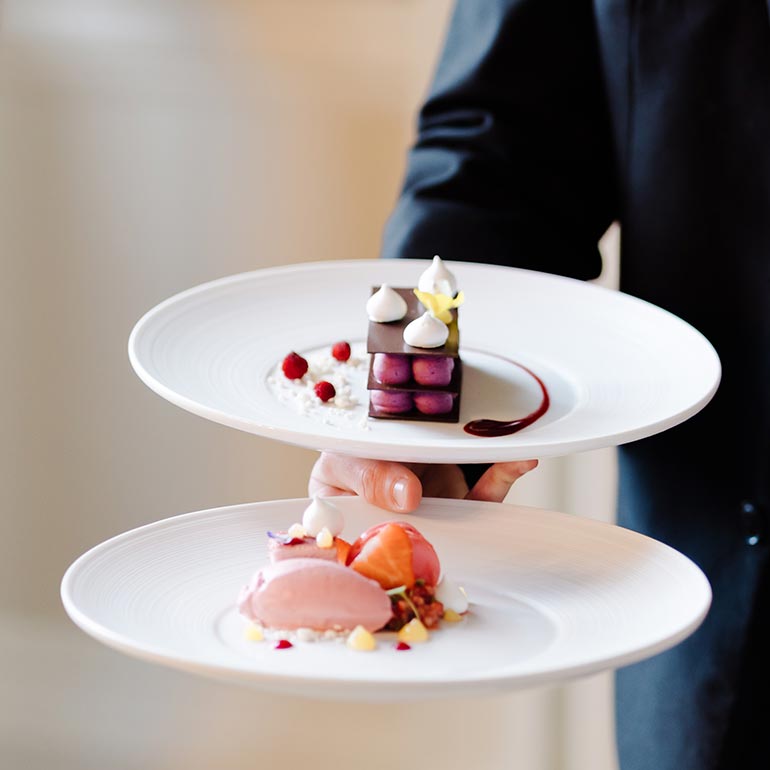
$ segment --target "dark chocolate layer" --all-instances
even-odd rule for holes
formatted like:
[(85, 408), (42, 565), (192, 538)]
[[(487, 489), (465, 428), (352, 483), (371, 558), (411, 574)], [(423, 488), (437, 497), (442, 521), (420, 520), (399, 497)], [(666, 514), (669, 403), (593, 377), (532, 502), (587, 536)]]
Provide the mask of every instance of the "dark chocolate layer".
[[(382, 353), (416, 355), (428, 356), (433, 355), (455, 357), (459, 356), (459, 332), (457, 318), (457, 309), (451, 309), (453, 320), (448, 324), (449, 334), (447, 341), (442, 347), (432, 348), (421, 348), (413, 347), (405, 343), (403, 339), (403, 331), (409, 323), (424, 314), (426, 309), (417, 298), (411, 288), (393, 288), (397, 293), (404, 298), (407, 304), (407, 313), (403, 319), (387, 323), (369, 322), (367, 342), (367, 353)], [(372, 293), (376, 292), (381, 287), (373, 287)]]

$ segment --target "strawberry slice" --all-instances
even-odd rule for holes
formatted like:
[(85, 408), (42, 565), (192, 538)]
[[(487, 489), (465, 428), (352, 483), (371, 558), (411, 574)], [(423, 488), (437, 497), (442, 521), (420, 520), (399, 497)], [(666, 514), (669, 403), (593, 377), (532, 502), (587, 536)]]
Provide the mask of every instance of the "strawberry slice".
[(414, 585), (415, 577), (412, 565), (412, 545), (409, 537), (402, 527), (389, 523), (381, 528), (360, 547), (355, 550), (352, 560), (349, 556), (348, 566), (364, 576), (375, 580), (386, 590), (404, 585), (409, 589)]
[(380, 532), (386, 526), (396, 526), (402, 529), (410, 540), (412, 560), (411, 566), (414, 579), (421, 579), (429, 586), (436, 586), (439, 580), (441, 572), (439, 560), (434, 548), (414, 526), (404, 521), (392, 521), (376, 525), (367, 530), (353, 542), (348, 559), (348, 565), (352, 562), (367, 542)]
[(351, 544), (340, 537), (334, 537), (334, 543), (336, 550), (336, 559), (341, 565), (346, 565), (349, 552), (350, 552)]

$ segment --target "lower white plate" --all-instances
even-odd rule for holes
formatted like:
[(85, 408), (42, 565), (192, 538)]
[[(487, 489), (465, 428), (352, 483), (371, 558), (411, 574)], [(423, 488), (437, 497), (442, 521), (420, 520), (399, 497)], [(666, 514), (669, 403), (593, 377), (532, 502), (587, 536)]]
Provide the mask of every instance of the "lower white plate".
[[(700, 569), (680, 553), (656, 541), (620, 527), (533, 508), (469, 501), (427, 499), (410, 519), (436, 547), (444, 573), (466, 588), (472, 606), (463, 623), (445, 624), (424, 644), (402, 653), (393, 649), (393, 635), (380, 634), (378, 649), (369, 653), (353, 652), (337, 641), (297, 643), (291, 650), (276, 650), (270, 642), (249, 642), (244, 635), (246, 624), (233, 607), (238, 590), (267, 561), (266, 530), (284, 528), (301, 518), (307, 499), (256, 503), (192, 513), (160, 521), (117, 536), (88, 551), (70, 566), (60, 588), (67, 613), (82, 629), (95, 638), (126, 653), (175, 668), (283, 693), (319, 698), (371, 701), (402, 701), (453, 695), (478, 695), (571, 678), (625, 665), (665, 650), (688, 636), (703, 620), (712, 599), (709, 584)], [(352, 539), (372, 524), (393, 517), (357, 497), (339, 498), (347, 520), (343, 536)]]

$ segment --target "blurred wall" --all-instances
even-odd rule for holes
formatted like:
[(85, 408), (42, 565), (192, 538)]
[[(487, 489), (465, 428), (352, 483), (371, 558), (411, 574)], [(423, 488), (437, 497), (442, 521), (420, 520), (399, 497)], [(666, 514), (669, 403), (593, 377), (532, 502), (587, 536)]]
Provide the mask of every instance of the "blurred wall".
[[(416, 109), (428, 82), (448, 14), (449, 0), (6, 0), (0, 8), (0, 421), (0, 767), (15, 768), (201, 768), (298, 767), (322, 750), (316, 768), (390, 767), (410, 756), (427, 766), (579, 770), (613, 768), (609, 677), (504, 697), (403, 707), (331, 705), (257, 694), (140, 663), (104, 648), (73, 627), (61, 609), (57, 590), (64, 570), (80, 553), (113, 534), (178, 513), (246, 501), (303, 496), (314, 454), (211, 424), (163, 402), (140, 383), (128, 365), (125, 342), (134, 323), (146, 310), (173, 293), (218, 276), (272, 265), (311, 260), (376, 257), (382, 225), (397, 194)], [(613, 455), (595, 453), (546, 463), (514, 492), (522, 502), (607, 518), (612, 516)], [(430, 761), (421, 748), (425, 732), (441, 735)]]

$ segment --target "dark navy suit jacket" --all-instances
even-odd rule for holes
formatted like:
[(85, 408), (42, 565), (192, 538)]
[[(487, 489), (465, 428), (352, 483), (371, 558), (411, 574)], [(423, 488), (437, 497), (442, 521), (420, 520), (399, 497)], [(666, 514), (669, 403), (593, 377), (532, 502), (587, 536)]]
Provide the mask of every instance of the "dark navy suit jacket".
[(622, 770), (770, 769), (770, 644), (765, 511), (770, 500), (770, 29), (767, 0), (458, 0), (430, 93), (422, 110), (401, 196), (385, 230), (384, 257), (442, 258), (512, 265), (589, 279), (602, 269), (596, 242), (614, 219), (622, 223), (621, 289), (667, 309), (694, 325), (714, 343), (724, 367), (718, 394), (702, 412), (681, 426), (622, 448), (619, 522), (667, 542), (692, 557), (707, 573), (715, 593), (711, 612), (699, 631), (673, 650), (618, 672), (618, 739)]

